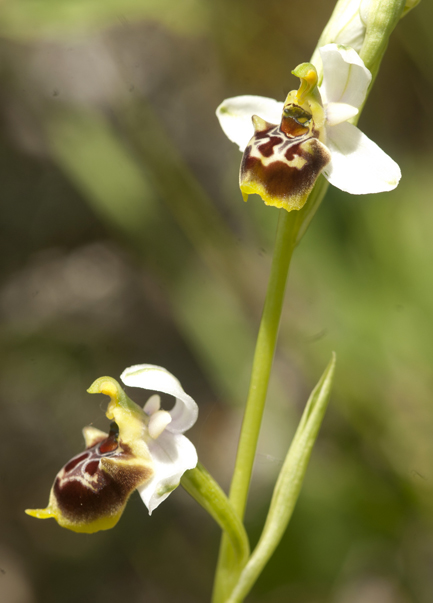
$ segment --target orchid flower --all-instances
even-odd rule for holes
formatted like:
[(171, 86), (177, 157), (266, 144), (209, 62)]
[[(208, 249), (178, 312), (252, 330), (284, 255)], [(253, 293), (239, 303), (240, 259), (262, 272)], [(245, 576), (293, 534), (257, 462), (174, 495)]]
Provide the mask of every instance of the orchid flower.
[(313, 64), (304, 63), (291, 72), (302, 80), (299, 90), (290, 92), (284, 103), (258, 96), (243, 96), (226, 99), (217, 109), (217, 116), (226, 135), (244, 152), (240, 173), (240, 188), (246, 201), (250, 193), (258, 193), (266, 204), (284, 208), (289, 211), (303, 207), (319, 174), (323, 173), (330, 183), (344, 191), (354, 194), (376, 193), (395, 189), (401, 176), (400, 167), (383, 151), (354, 125), (347, 121), (356, 116), (365, 99), (372, 76), (354, 49), (334, 44), (329, 44), (320, 48), (323, 65), (323, 80), (319, 88), (317, 74)]
[(120, 377), (125, 385), (173, 395), (177, 401), (170, 411), (160, 410), (160, 396), (152, 395), (142, 409), (128, 397), (117, 382), (110, 377), (102, 377), (95, 381), (89, 389), (88, 393), (103, 393), (111, 398), (105, 415), (112, 421), (109, 434), (92, 427), (85, 427), (83, 431), (86, 447), (84, 452), (74, 457), (59, 472), (52, 486), (48, 508), (27, 510), (28, 514), (38, 518), (55, 518), (60, 525), (73, 531), (90, 533), (111, 528), (117, 523), (132, 492), (137, 489), (150, 514), (177, 487), (184, 472), (195, 467), (198, 461), (195, 446), (182, 434), (196, 422), (198, 414), (197, 404), (182, 388), (178, 380), (163, 367), (144, 364), (127, 368)]

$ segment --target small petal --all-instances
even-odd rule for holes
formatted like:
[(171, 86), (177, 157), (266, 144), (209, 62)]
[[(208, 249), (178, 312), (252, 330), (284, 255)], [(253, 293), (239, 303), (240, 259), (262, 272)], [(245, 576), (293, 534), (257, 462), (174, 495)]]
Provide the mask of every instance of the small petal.
[(159, 366), (143, 364), (144, 365), (136, 365), (125, 369), (121, 376), (122, 381), (126, 385), (169, 394), (176, 398), (175, 406), (169, 412), (172, 418), (172, 420), (167, 430), (174, 434), (182, 433), (190, 428), (196, 422), (198, 414), (198, 407), (194, 400), (184, 391), (179, 381), (168, 371), (164, 368)]
[(149, 416), (153, 414), (159, 410), (160, 408), (161, 403), (161, 399), (159, 395), (157, 394), (153, 394), (155, 395), (150, 396), (143, 408), (144, 412)]
[(328, 126), (334, 126), (338, 124), (346, 121), (358, 114), (359, 112), (357, 108), (352, 106), (345, 103), (329, 103), (326, 107), (326, 122)]
[(352, 48), (348, 48), (334, 44), (329, 44), (320, 48), (320, 52), (323, 64), (323, 82), (320, 90), (324, 104), (335, 103), (344, 103), (352, 106), (358, 108), (362, 105), (372, 78), (370, 71), (366, 68), (362, 60), (356, 52)]
[(196, 450), (193, 444), (183, 435), (175, 435), (170, 433), (165, 430), (156, 441), (152, 441), (149, 445), (149, 449), (151, 453), (154, 464), (155, 472), (153, 476), (143, 487), (139, 487), (138, 490), (143, 501), (147, 507), (150, 515), (155, 508), (159, 506), (179, 484), (182, 476), (186, 470), (194, 468), (197, 464), (198, 460)]
[(284, 103), (266, 97), (246, 95), (226, 99), (217, 109), (216, 113), (223, 131), (231, 141), (239, 145), (240, 151), (244, 151), (249, 141), (254, 134), (254, 129), (251, 118), (255, 114), (274, 125), (280, 123)]
[(151, 415), (148, 426), (150, 438), (156, 439), (160, 436), (172, 420), (171, 415), (166, 411), (160, 410)]
[(86, 449), (91, 447), (102, 440), (108, 437), (108, 434), (92, 426), (85, 426), (82, 431), (85, 441)]
[(327, 145), (331, 153), (331, 162), (324, 168), (323, 173), (330, 183), (344, 191), (354, 194), (365, 194), (383, 192), (396, 188), (401, 177), (401, 172), (398, 164), (394, 161), (372, 141), (356, 127), (346, 122), (328, 129), (328, 136)]

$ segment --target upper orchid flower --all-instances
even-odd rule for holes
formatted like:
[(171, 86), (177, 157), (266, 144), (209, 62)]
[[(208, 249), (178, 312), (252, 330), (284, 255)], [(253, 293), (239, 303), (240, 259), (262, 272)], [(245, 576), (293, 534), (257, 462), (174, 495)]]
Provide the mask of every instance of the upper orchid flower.
[(198, 408), (195, 402), (182, 388), (178, 380), (164, 368), (152, 365), (138, 365), (127, 368), (120, 377), (126, 385), (169, 394), (177, 399), (171, 411), (160, 410), (160, 399), (158, 395), (152, 395), (142, 409), (129, 398), (115, 380), (109, 377), (102, 377), (95, 381), (89, 389), (89, 393), (101, 393), (111, 396), (106, 415), (112, 422), (109, 435), (91, 426), (83, 429), (86, 450), (69, 461), (57, 475), (50, 493), (49, 505), (46, 509), (26, 510), (28, 514), (38, 518), (55, 518), (60, 525), (73, 531), (90, 533), (111, 528), (117, 523), (131, 493), (137, 488), (150, 513), (177, 487), (184, 472), (197, 466), (197, 455), (194, 445), (182, 434), (195, 423), (198, 413)]
[(365, 99), (372, 75), (354, 49), (330, 43), (320, 49), (323, 66), (323, 80), (321, 86), (317, 87), (317, 72), (312, 64), (304, 63), (292, 72), (302, 80), (299, 90), (290, 92), (284, 104), (265, 97), (243, 96), (227, 99), (217, 108), (217, 116), (226, 135), (244, 151), (240, 173), (240, 188), (246, 201), (249, 194), (258, 193), (267, 204), (282, 207), (289, 211), (303, 207), (318, 176), (322, 172), (330, 183), (344, 191), (354, 194), (376, 193), (395, 189), (401, 177), (399, 166), (372, 141), (348, 120), (356, 116)]

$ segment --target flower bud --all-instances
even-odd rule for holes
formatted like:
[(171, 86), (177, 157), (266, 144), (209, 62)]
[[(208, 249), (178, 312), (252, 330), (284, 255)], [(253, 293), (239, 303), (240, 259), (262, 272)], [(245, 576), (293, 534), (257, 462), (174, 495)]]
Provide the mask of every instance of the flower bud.
[(328, 23), (325, 28), (320, 38), (311, 61), (316, 67), (320, 75), (322, 71), (319, 48), (325, 45), (333, 43), (351, 47), (358, 52), (366, 67), (371, 71), (378, 66), (385, 51), (389, 37), (400, 18), (404, 16), (418, 4), (420, 0), (339, 0)]

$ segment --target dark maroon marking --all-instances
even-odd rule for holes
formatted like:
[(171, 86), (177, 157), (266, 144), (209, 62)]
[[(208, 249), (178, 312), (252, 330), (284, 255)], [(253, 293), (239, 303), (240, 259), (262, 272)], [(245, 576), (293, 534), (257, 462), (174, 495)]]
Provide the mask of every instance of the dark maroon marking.
[(99, 465), (99, 461), (97, 461), (95, 460), (88, 463), (85, 467), (85, 473), (90, 474), (88, 475), (93, 476), (96, 472), (98, 469)]
[(292, 145), (288, 148), (284, 154), (285, 158), (289, 161), (293, 160), (295, 157), (301, 155), (301, 150), (300, 152), (301, 144), (299, 143), (295, 143), (297, 144)]
[(274, 130), (278, 136), (278, 126), (272, 126), (274, 127), (268, 129), (268, 130), (256, 132), (253, 138), (255, 141), (266, 138), (271, 135)]
[(65, 465), (64, 469), (66, 473), (67, 473), (74, 469), (78, 464), (86, 459), (90, 456), (90, 453), (85, 453), (80, 455), (74, 458)]
[[(301, 156), (305, 157), (308, 161), (309, 157), (308, 153), (302, 150), (302, 145), (310, 139), (302, 139), (300, 140), (293, 140), (292, 143), (287, 149), (284, 154), (285, 158), (289, 161), (293, 160), (297, 156)], [(296, 169), (295, 167), (291, 169)]]
[(274, 147), (280, 144), (282, 141), (281, 137), (275, 136), (271, 136), (270, 139), (257, 147), (262, 156), (267, 157), (271, 157), (274, 152)]

